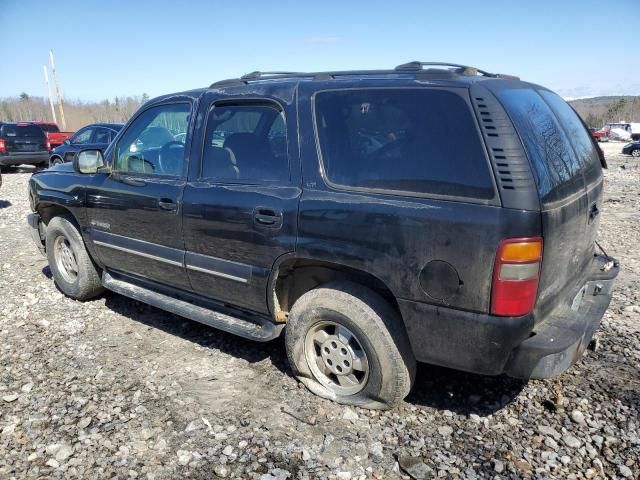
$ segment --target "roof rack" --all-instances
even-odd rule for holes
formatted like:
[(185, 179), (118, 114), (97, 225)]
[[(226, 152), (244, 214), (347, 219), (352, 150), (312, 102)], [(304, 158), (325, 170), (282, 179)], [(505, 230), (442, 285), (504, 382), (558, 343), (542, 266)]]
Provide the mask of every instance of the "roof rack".
[(305, 74), (301, 72), (279, 71), (254, 71), (244, 75), (240, 77), (240, 80), (257, 80), (266, 77), (289, 76), (304, 76)]
[[(473, 76), (479, 74), (487, 77), (509, 79), (520, 79), (517, 77), (509, 75), (491, 73), (486, 71), (464, 65), (445, 62), (424, 62), (414, 61), (397, 66), (392, 70), (364, 70), (344, 71), (310, 72), (270, 71), (256, 71), (248, 73), (238, 78), (223, 80), (212, 83), (209, 88), (214, 88), (233, 85), (244, 84), (254, 81), (305, 77), (320, 80), (332, 80), (340, 76), (375, 75), (393, 75), (422, 72), (425, 74), (438, 72), (439, 73), (445, 72), (451, 75), (458, 74)], [(454, 67), (454, 69), (443, 70), (423, 69), (426, 66), (437, 66)]]

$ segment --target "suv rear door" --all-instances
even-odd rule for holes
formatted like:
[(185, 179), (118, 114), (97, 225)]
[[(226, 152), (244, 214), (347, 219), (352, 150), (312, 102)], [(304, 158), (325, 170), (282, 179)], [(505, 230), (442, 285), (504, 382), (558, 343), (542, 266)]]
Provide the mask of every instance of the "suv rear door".
[(595, 146), (576, 114), (560, 97), (547, 90), (530, 88), (501, 89), (496, 94), (505, 107), (521, 138), (530, 161), (540, 198), (544, 249), (543, 262), (536, 311), (537, 318), (542, 318), (560, 304), (568, 305), (580, 284), (585, 269), (592, 260), (602, 194), (602, 178), (601, 167)]
[(273, 264), (278, 257), (296, 249), (298, 203), (301, 192), (299, 168), (297, 164), (297, 129), (292, 87), (279, 87), (266, 94), (261, 86), (254, 86), (251, 98), (210, 91), (203, 96), (198, 117), (202, 119), (202, 128), (196, 129), (192, 149), (189, 181), (185, 187), (183, 201), (184, 209), (183, 228), (186, 253), (185, 264), (194, 291), (208, 297), (267, 314), (267, 285)]

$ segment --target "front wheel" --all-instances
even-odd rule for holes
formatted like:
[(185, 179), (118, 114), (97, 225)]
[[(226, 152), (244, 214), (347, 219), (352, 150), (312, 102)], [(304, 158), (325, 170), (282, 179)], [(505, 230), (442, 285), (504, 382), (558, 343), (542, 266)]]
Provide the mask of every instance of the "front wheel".
[(74, 299), (81, 300), (87, 300), (96, 296), (103, 291), (98, 271), (87, 251), (82, 238), (72, 219), (65, 216), (58, 216), (50, 220), (46, 232), (46, 250), (48, 261), (55, 283), (64, 294)]
[(365, 287), (348, 282), (334, 282), (305, 293), (297, 300), (291, 310), (286, 329), (286, 345), (288, 358), (296, 377), (315, 394), (340, 403), (375, 409), (388, 409), (400, 402), (409, 393), (415, 374), (415, 361), (404, 326), (398, 314), (382, 297)]
[(62, 158), (56, 156), (56, 157), (51, 158), (49, 162), (49, 165), (52, 166), (60, 165), (64, 163), (62, 159)]
[(631, 155), (636, 158), (640, 158), (640, 148), (636, 148), (631, 151)]

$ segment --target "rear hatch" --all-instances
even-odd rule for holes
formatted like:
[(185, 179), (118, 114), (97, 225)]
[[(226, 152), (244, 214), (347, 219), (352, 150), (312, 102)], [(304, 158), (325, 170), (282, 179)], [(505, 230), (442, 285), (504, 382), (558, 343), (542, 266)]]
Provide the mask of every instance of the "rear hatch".
[(36, 152), (47, 151), (47, 139), (45, 134), (40, 127), (30, 124), (5, 124), (0, 129), (0, 136), (4, 141), (6, 154)]
[(534, 313), (536, 321), (543, 320), (549, 312), (562, 304), (569, 305), (580, 287), (585, 281), (585, 269), (592, 262), (602, 200), (602, 168), (595, 143), (575, 112), (563, 99), (546, 89), (522, 87), (501, 90), (496, 93), (517, 129), (530, 161), (540, 199), (544, 244), (543, 261), (537, 301)]

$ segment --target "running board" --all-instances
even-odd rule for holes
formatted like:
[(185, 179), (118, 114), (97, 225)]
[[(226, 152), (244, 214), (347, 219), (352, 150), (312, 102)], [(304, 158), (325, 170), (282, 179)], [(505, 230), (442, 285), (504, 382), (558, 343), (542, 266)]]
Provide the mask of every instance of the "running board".
[(102, 283), (105, 288), (120, 294), (164, 310), (224, 331), (255, 341), (266, 342), (279, 337), (285, 325), (272, 322), (267, 319), (255, 318), (261, 323), (256, 323), (223, 313), (202, 307), (193, 304), (120, 279), (116, 279), (106, 271), (102, 272)]

